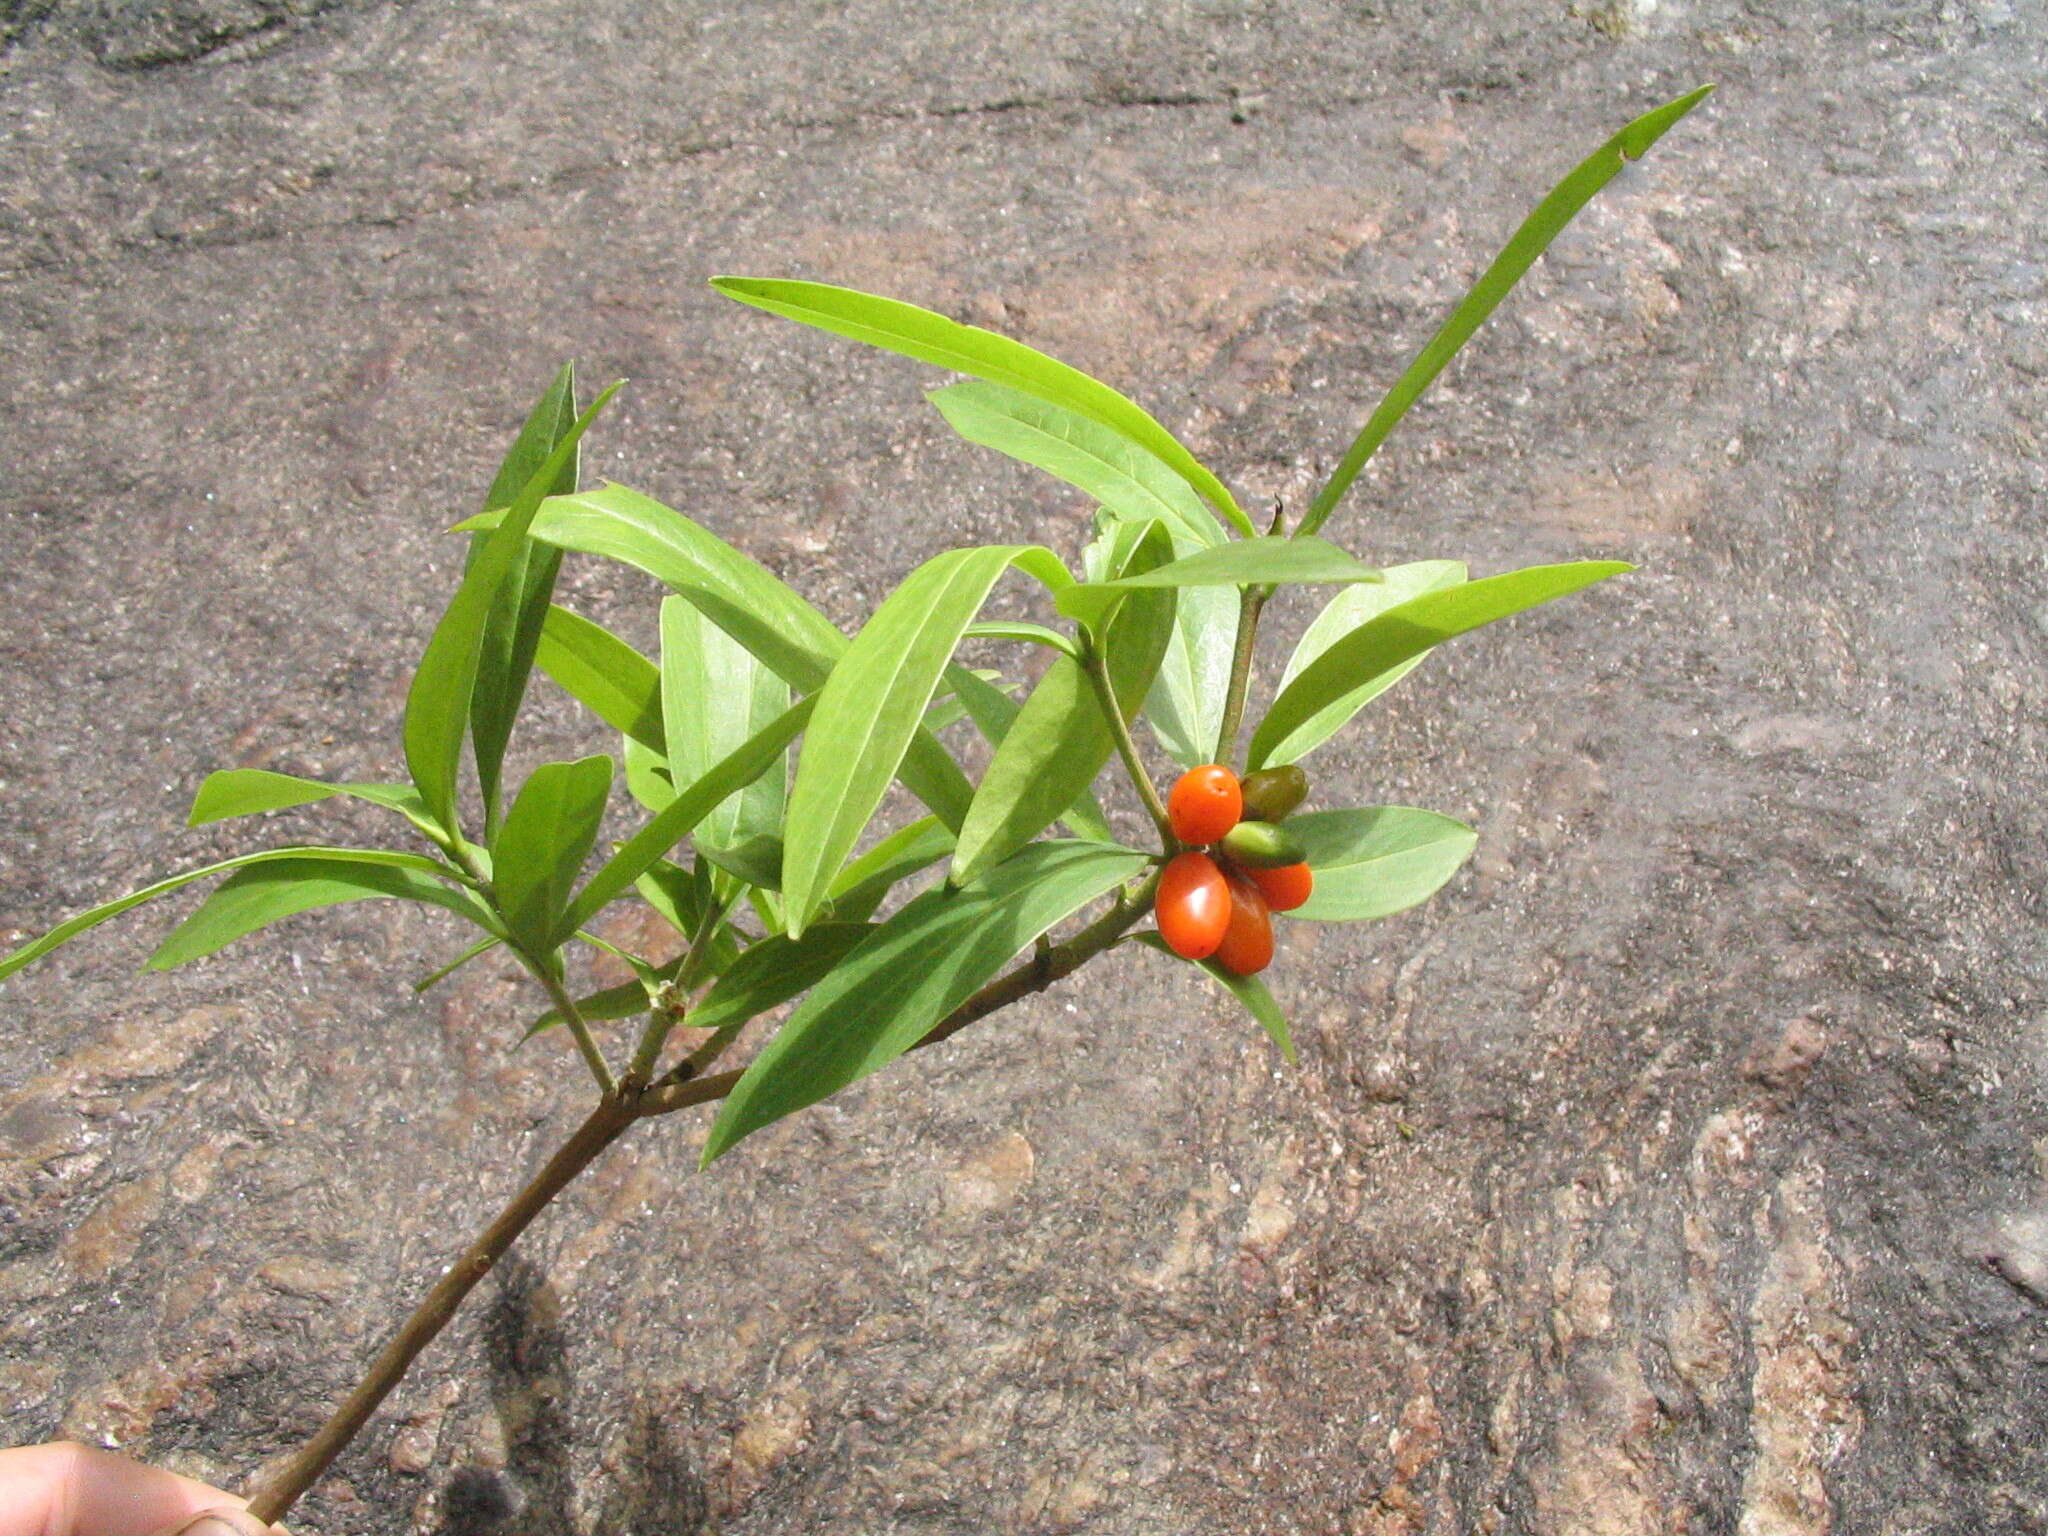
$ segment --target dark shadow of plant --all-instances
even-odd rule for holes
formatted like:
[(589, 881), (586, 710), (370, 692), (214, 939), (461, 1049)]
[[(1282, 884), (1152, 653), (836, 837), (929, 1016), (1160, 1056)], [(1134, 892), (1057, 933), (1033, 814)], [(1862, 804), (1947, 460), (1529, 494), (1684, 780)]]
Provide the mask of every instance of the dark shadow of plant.
[[(499, 1289), (484, 1329), (489, 1394), (506, 1436), (506, 1464), (502, 1471), (479, 1467), (458, 1468), (442, 1492), (440, 1536), (578, 1536), (575, 1481), (569, 1455), (575, 1431), (570, 1409), (574, 1386), (558, 1297), (536, 1265), (514, 1254), (501, 1264)], [(612, 1536), (709, 1536), (707, 1492), (669, 1416), (644, 1407), (636, 1410), (618, 1455), (607, 1458), (607, 1481), (593, 1530)]]

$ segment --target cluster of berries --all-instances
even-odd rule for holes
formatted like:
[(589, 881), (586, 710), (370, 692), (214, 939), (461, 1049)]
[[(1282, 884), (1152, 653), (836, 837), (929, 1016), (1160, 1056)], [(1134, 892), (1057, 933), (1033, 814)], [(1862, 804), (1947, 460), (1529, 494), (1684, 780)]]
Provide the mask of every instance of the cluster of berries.
[(1212, 764), (1188, 770), (1174, 785), (1166, 805), (1172, 832), (1181, 842), (1195, 846), (1167, 861), (1154, 902), (1159, 934), (1174, 952), (1188, 959), (1211, 959), (1235, 975), (1253, 975), (1271, 962), (1274, 946), (1270, 913), (1294, 910), (1308, 900), (1314, 884), (1301, 840), (1279, 824), (1306, 798), (1307, 779), (1299, 765), (1263, 769), (1240, 780), (1228, 767)]

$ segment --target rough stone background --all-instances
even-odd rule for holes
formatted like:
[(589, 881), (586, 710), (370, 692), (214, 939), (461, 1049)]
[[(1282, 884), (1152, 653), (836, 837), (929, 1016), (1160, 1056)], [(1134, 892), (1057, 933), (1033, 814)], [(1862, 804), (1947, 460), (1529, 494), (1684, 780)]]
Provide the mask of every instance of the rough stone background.
[[(372, 813), (325, 809), (188, 834), (181, 814), (204, 771), (235, 762), (345, 778), (394, 775), (401, 690), (460, 558), (440, 528), (473, 503), (526, 403), (559, 360), (634, 379), (587, 461), (708, 520), (849, 622), (916, 561), (957, 540), (1078, 539), (1086, 510), (1058, 488), (955, 442), (918, 396), (930, 373), (724, 304), (700, 280), (721, 270), (818, 275), (916, 298), (1054, 350), (1132, 390), (1252, 498), (1300, 502), (1384, 385), (1549, 181), (1628, 116), (1705, 78), (1721, 91), (1601, 198), (1393, 440), (1331, 531), (1376, 559), (1461, 555), (1480, 570), (1597, 553), (1641, 561), (1640, 573), (1447, 649), (1318, 762), (1320, 803), (1419, 802), (1483, 829), (1472, 867), (1428, 908), (1371, 929), (1292, 929), (1274, 977), (1305, 1047), (1294, 1073), (1197, 977), (1128, 955), (689, 1174), (702, 1121), (663, 1121), (610, 1157), (536, 1230), (297, 1516), (308, 1532), (1147, 1533), (1991, 1533), (2048, 1531), (2048, 1000), (2043, 983), (2044, 316), (2048, 17), (2027, 0), (1050, 1), (1028, 6), (668, 0), (7, 0), (0, 4), (0, 927), (24, 932), (202, 857), (293, 836), (381, 837)], [(168, 912), (112, 924), (0, 993), (0, 1435), (77, 1435), (231, 1484), (311, 1430), (409, 1300), (577, 1116), (587, 1091), (561, 1049), (510, 1049), (533, 998), (488, 965), (420, 1001), (408, 986), (457, 942), (444, 924), (376, 903), (300, 918), (186, 973), (136, 975)], [(655, 595), (632, 574), (578, 564), (570, 600), (644, 639)], [(598, 739), (555, 698), (520, 743), (527, 762)]]

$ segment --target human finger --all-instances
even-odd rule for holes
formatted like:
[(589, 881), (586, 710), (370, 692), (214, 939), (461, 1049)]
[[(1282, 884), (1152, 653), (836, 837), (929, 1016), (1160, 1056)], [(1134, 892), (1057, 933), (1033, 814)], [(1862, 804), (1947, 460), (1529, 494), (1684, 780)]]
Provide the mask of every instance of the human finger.
[[(210, 1515), (237, 1536), (265, 1531), (241, 1512), (243, 1501), (196, 1481), (107, 1452), (65, 1442), (0, 1451), (0, 1536), (154, 1536), (188, 1527), (201, 1515)], [(202, 1526), (192, 1536), (216, 1536)]]

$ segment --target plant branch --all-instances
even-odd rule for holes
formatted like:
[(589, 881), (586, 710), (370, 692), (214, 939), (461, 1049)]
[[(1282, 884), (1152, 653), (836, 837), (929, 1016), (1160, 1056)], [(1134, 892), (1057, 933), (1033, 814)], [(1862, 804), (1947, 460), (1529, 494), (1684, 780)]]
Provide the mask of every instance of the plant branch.
[[(1156, 869), (1137, 886), (1125, 892), (1103, 915), (1062, 943), (1041, 951), (1035, 947), (1027, 961), (983, 987), (930, 1029), (912, 1049), (920, 1049), (938, 1043), (989, 1014), (1053, 984), (1114, 945), (1123, 934), (1150, 910), (1160, 874)], [(737, 1070), (706, 1077), (696, 1076), (695, 1058), (684, 1062), (640, 1097), (642, 1115), (663, 1114), (726, 1096), (742, 1074)], [(704, 1049), (730, 1042), (716, 1037)]]
[(1259, 618), (1271, 589), (1263, 586), (1243, 588), (1230, 678), (1214, 761), (1227, 767), (1233, 764), (1248, 692)]
[(618, 1086), (581, 1013), (559, 977), (550, 968), (527, 957), (530, 969), (546, 990), (563, 1019), (602, 1093), (609, 1099), (618, 1093)]
[(718, 925), (728, 909), (726, 903), (713, 899), (708, 901), (690, 937), (688, 950), (670, 985), (671, 994), (680, 1001), (674, 1009), (663, 1007), (652, 1009), (624, 1079), (635, 1094), (650, 1081), (671, 1032), (682, 1015), (683, 1003), (702, 970)]
[[(253, 1494), (249, 1512), (269, 1524), (280, 1520), (369, 1420), (417, 1356), (449, 1321), (460, 1304), (540, 1212), (634, 1122), (725, 1098), (744, 1075), (739, 1069), (700, 1077), (695, 1056), (645, 1091), (610, 1091), (566, 1143), (433, 1287), (373, 1364), (364, 1379), (309, 1442)], [(913, 1050), (939, 1043), (970, 1024), (1053, 984), (1109, 949), (1150, 909), (1160, 874), (1156, 868), (1136, 886), (1125, 890), (1103, 914), (1060, 945), (1035, 948), (1022, 964), (982, 988), (932, 1028)], [(560, 1007), (568, 1002), (558, 982), (549, 986)], [(564, 1018), (582, 1022), (569, 1003)], [(738, 1033), (719, 1032), (725, 1043)]]
[[(1274, 590), (1270, 585), (1241, 588), (1241, 604), (1234, 646), (1232, 668), (1214, 761), (1232, 767), (1248, 694), (1252, 662), (1255, 656), (1257, 628), (1262, 609)], [(1267, 532), (1268, 536), (1280, 536), (1285, 530), (1285, 504), (1277, 497)]]
[(1052, 985), (1107, 950), (1151, 909), (1160, 874), (1156, 868), (1135, 888), (1126, 892), (1100, 917), (1066, 941), (1031, 959), (981, 989), (930, 1030), (912, 1050), (934, 1045), (989, 1014)]
[(1090, 682), (1104, 718), (1131, 780), (1156, 825), (1163, 844), (1169, 852), (1176, 850), (1179, 844), (1172, 831), (1166, 808), (1141, 759), (1109, 677), (1101, 651), (1092, 641), (1086, 641), (1082, 661), (1083, 669)]
[(266, 1524), (278, 1521), (365, 1424), (422, 1349), (440, 1332), (470, 1290), (487, 1274), (534, 1218), (638, 1117), (635, 1104), (608, 1096), (453, 1266), (446, 1271), (380, 1355), (357, 1388), (308, 1443), (254, 1493), (248, 1511)]

